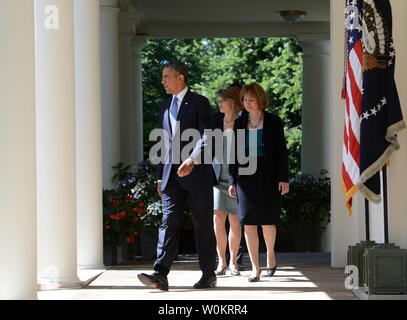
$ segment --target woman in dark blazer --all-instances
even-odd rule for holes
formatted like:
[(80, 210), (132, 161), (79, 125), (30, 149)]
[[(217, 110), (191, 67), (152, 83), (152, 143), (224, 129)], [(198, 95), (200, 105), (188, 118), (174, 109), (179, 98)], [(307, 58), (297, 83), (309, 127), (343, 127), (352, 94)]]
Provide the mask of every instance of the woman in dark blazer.
[[(280, 224), (281, 196), (289, 192), (288, 175), (288, 154), (284, 134), (284, 125), (279, 117), (265, 111), (268, 104), (267, 97), (262, 87), (256, 83), (242, 87), (241, 98), (245, 108), (248, 112), (241, 116), (235, 123), (234, 130), (237, 138), (237, 130), (244, 130), (245, 136), (245, 142), (236, 140), (235, 146), (245, 144), (245, 154), (257, 163), (256, 173), (249, 175), (239, 174), (241, 169), (248, 166), (238, 162), (238, 157), (236, 156), (234, 165), (229, 165), (229, 193), (231, 197), (238, 197), (238, 211), (239, 223), (244, 225), (246, 242), (249, 250), (253, 273), (248, 282), (260, 281), (260, 268), (258, 256), (259, 240), (256, 226), (261, 225), (267, 249), (267, 276), (273, 276), (277, 266), (274, 249), (276, 234), (276, 225)], [(249, 141), (257, 142), (250, 145)], [(253, 139), (248, 139), (252, 135)]]

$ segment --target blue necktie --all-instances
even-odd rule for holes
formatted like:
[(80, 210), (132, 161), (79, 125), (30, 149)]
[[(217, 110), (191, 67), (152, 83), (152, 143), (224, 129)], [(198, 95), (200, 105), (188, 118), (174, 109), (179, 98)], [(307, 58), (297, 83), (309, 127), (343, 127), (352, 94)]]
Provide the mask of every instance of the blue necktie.
[(176, 127), (176, 123), (178, 112), (178, 102), (177, 104), (178, 99), (175, 95), (174, 97), (170, 108), (170, 119), (172, 131), (172, 134), (175, 135)]

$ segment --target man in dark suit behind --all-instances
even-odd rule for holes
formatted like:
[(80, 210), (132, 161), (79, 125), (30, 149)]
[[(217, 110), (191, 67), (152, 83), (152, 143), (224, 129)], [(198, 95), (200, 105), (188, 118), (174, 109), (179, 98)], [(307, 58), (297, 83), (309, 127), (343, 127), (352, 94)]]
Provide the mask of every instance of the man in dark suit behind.
[[(143, 273), (138, 275), (139, 280), (144, 284), (163, 290), (168, 290), (168, 283), (167, 276), (177, 253), (177, 243), (181, 221), (184, 211), (185, 202), (189, 196), (196, 244), (202, 276), (200, 280), (195, 284), (194, 288), (208, 288), (216, 286), (215, 270), (216, 266), (216, 240), (213, 227), (213, 176), (211, 164), (204, 164), (204, 147), (207, 143), (207, 138), (204, 133), (204, 129), (212, 129), (211, 109), (207, 98), (190, 91), (187, 86), (188, 70), (184, 63), (178, 61), (164, 65), (162, 82), (167, 94), (172, 94), (160, 106), (158, 126), (168, 134), (168, 162), (158, 164), (157, 175), (157, 190), (162, 199), (163, 209), (162, 223), (159, 229), (159, 236), (157, 248), (157, 259), (154, 264), (155, 272), (149, 275)], [(181, 152), (186, 145), (191, 146), (192, 136), (189, 141), (180, 141), (183, 132), (188, 129), (195, 129), (200, 138), (187, 159), (181, 159)]]

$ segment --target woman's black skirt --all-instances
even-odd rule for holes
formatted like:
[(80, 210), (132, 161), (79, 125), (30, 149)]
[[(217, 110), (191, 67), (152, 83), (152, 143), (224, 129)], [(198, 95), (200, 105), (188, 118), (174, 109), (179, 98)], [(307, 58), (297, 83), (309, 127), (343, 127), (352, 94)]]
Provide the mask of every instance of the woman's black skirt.
[(277, 225), (280, 223), (281, 203), (281, 193), (278, 189), (278, 182), (273, 179), (266, 173), (265, 167), (265, 162), (263, 157), (257, 157), (257, 171), (252, 175), (239, 175), (237, 179), (238, 211), (239, 223), (242, 225)]

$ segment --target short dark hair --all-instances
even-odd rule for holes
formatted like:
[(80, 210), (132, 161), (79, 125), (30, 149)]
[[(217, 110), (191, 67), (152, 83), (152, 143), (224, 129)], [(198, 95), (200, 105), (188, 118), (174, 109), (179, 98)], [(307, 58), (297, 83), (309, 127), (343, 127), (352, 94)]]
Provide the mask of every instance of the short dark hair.
[(233, 87), (238, 87), (240, 90), (242, 87), (242, 85), (241, 84), (237, 82), (233, 82), (230, 86), (229, 84), (228, 90), (229, 89)]
[(242, 87), (242, 85), (236, 82), (232, 83), (228, 88), (228, 89), (234, 90), (237, 94), (238, 95), (240, 96), (240, 92)]
[(170, 62), (164, 65), (164, 68), (170, 68), (174, 70), (178, 73), (184, 76), (185, 83), (187, 83), (188, 73), (188, 67), (181, 61), (172, 61), (174, 62)]

